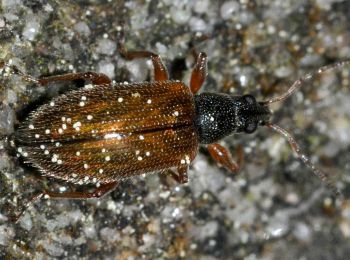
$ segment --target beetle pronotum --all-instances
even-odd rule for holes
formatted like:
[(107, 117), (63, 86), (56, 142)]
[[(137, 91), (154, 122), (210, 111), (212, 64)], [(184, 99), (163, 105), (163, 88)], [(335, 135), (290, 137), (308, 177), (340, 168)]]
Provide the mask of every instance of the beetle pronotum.
[(0, 67), (10, 73), (19, 75), (25, 80), (42, 86), (54, 82), (82, 79), (92, 82), (83, 88), (59, 96), (30, 114), (28, 118), (18, 126), (14, 136), (14, 140), (17, 151), (26, 161), (39, 169), (43, 175), (78, 185), (96, 184), (95, 192), (81, 192), (73, 191), (62, 193), (43, 190), (32, 201), (41, 197), (83, 199), (100, 197), (112, 190), (125, 178), (155, 171), (161, 172), (175, 167), (178, 172), (169, 171), (178, 182), (184, 183), (188, 182), (187, 169), (197, 153), (199, 144), (205, 144), (211, 155), (217, 162), (233, 172), (239, 170), (239, 164), (233, 161), (230, 152), (222, 146), (217, 141), (231, 134), (240, 132), (253, 133), (259, 125), (266, 126), (285, 137), (296, 154), (322, 181), (327, 182), (327, 176), (312, 164), (307, 156), (303, 154), (294, 138), (285, 130), (270, 121), (271, 114), (268, 105), (285, 100), (308, 80), (319, 74), (341, 68), (350, 64), (349, 60), (322, 67), (315, 72), (306, 75), (295, 81), (283, 95), (258, 103), (252, 95), (234, 96), (226, 94), (208, 93), (197, 94), (206, 78), (207, 55), (202, 52), (198, 55), (192, 74), (189, 88), (182, 82), (168, 80), (167, 70), (158, 55), (147, 51), (128, 51), (120, 43), (120, 51), (123, 57), (129, 60), (140, 58), (151, 59), (154, 69), (154, 81), (145, 83), (115, 84), (105, 75), (92, 72), (67, 74), (36, 79), (21, 72), (17, 67), (1, 62)]

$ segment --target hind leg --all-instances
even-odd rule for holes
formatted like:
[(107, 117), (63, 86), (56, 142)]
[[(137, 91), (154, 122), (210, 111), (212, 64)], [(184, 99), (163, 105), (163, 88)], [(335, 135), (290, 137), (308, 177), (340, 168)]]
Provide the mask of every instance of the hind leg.
[(118, 183), (119, 182), (112, 182), (110, 183), (102, 184), (101, 186), (97, 188), (92, 192), (83, 192), (85, 191), (79, 192), (74, 191), (70, 192), (64, 192), (62, 193), (45, 190), (37, 194), (30, 199), (29, 203), (26, 204), (19, 214), (14, 217), (13, 216), (13, 221), (18, 221), (18, 220), (24, 213), (30, 205), (34, 204), (34, 203), (42, 198), (63, 199), (85, 199), (100, 198), (113, 190), (117, 187)]
[(23, 80), (29, 82), (44, 86), (50, 83), (57, 82), (66, 81), (70, 81), (80, 79), (89, 81), (94, 84), (97, 85), (106, 84), (110, 84), (111, 80), (105, 74), (92, 72), (74, 73), (69, 73), (61, 75), (45, 77), (41, 78), (38, 79), (24, 73), (15, 66), (6, 64), (3, 60), (0, 63), (0, 69), (4, 69), (9, 71), (6, 72), (20, 76)]

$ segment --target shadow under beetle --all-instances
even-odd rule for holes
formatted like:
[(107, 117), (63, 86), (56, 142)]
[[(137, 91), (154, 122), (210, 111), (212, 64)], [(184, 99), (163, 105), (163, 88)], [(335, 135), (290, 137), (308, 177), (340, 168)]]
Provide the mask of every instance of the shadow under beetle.
[[(316, 72), (308, 74), (294, 82), (283, 95), (258, 103), (252, 95), (237, 96), (213, 93), (197, 93), (205, 80), (207, 72), (207, 55), (202, 52), (198, 55), (190, 80), (190, 88), (181, 82), (168, 80), (167, 70), (158, 55), (147, 51), (128, 51), (120, 44), (120, 52), (126, 60), (141, 58), (151, 59), (154, 69), (154, 81), (142, 83), (114, 83), (105, 75), (92, 72), (67, 74), (36, 79), (21, 72), (17, 67), (1, 62), (0, 67), (7, 72), (21, 76), (25, 80), (42, 86), (54, 82), (82, 79), (92, 83), (81, 89), (72, 91), (54, 98), (51, 102), (43, 105), (33, 112), (20, 124), (15, 132), (13, 141), (18, 152), (26, 161), (40, 170), (42, 175), (80, 185), (96, 184), (95, 192), (79, 192), (75, 191), (62, 193), (43, 190), (33, 198), (32, 202), (42, 197), (79, 199), (98, 198), (112, 190), (124, 179), (146, 173), (168, 171), (180, 184), (188, 181), (187, 170), (198, 151), (199, 144), (205, 144), (214, 160), (234, 173), (239, 169), (239, 164), (233, 161), (231, 153), (217, 142), (226, 136), (236, 133), (252, 133), (260, 126), (266, 126), (285, 137), (296, 154), (320, 179), (335, 189), (323, 172), (316, 168), (302, 152), (293, 137), (285, 130), (270, 122), (271, 112), (268, 105), (275, 102), (283, 101), (307, 81), (316, 75), (348, 65), (350, 61), (343, 61), (319, 68)], [(169, 169), (176, 167), (177, 174)], [(242, 160), (242, 152), (238, 155)]]

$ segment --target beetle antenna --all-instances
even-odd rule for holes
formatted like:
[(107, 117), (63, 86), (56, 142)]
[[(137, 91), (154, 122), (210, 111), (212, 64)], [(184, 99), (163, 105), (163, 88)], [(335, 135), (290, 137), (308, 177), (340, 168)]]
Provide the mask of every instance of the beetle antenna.
[(335, 195), (335, 196), (341, 200), (344, 200), (343, 195), (335, 185), (328, 177), (326, 174), (319, 169), (311, 162), (310, 158), (303, 153), (300, 148), (300, 147), (292, 135), (286, 130), (277, 125), (271, 123), (267, 123), (266, 126), (283, 136), (289, 143), (293, 151), (297, 156), (300, 160), (302, 160), (305, 165), (312, 170), (312, 171), (317, 177), (329, 187), (331, 188)]
[(328, 65), (321, 67), (316, 71), (307, 74), (303, 76), (294, 82), (286, 92), (281, 95), (262, 102), (260, 103), (263, 105), (269, 105), (269, 104), (282, 101), (286, 99), (291, 95), (297, 90), (304, 85), (305, 82), (316, 77), (317, 76), (324, 73), (325, 72), (329, 72), (335, 70), (341, 69), (345, 66), (350, 65), (350, 60), (343, 60), (345, 61), (340, 61), (333, 64)]
[(24, 73), (17, 67), (13, 65), (9, 64), (2, 60), (0, 60), (0, 71), (1, 73), (3, 69), (5, 72), (5, 73), (18, 75), (19, 76), (25, 81), (37, 84), (40, 84), (39, 80), (31, 76)]

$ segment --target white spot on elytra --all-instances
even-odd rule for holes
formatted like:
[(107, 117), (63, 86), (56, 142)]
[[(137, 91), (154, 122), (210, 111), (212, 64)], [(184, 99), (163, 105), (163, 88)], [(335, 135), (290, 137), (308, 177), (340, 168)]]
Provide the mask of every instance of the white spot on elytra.
[(180, 160), (181, 164), (190, 164), (190, 159), (189, 155), (185, 155), (185, 158), (183, 159), (181, 159), (181, 162)]
[(53, 154), (53, 157), (51, 159), (52, 162), (57, 162), (58, 158), (57, 154)]
[(66, 130), (67, 129), (67, 125), (66, 124), (62, 124), (62, 129)]
[(79, 127), (81, 126), (81, 122), (77, 121), (79, 122), (77, 122), (73, 124), (73, 128), (74, 128), (78, 131), (81, 129)]
[(85, 176), (84, 178), (84, 182), (88, 182), (89, 178), (89, 176)]
[(147, 104), (151, 104), (152, 102), (151, 98), (150, 100), (149, 98), (147, 101)]
[(78, 177), (77, 176), (77, 174), (73, 173), (72, 176), (74, 178)]
[(144, 136), (142, 135), (140, 135), (139, 138), (140, 140), (144, 140)]
[(92, 84), (87, 84), (83, 87), (86, 89), (91, 89), (95, 86)]
[(140, 153), (139, 149), (138, 151), (137, 149), (135, 152), (136, 155), (139, 155)]
[(29, 127), (29, 129), (34, 129), (34, 125), (30, 124)]
[(132, 97), (140, 97), (141, 95), (137, 92), (133, 93), (132, 92)]
[(83, 101), (87, 100), (86, 96), (82, 96), (81, 99), (81, 100), (85, 100)]
[(137, 158), (140, 162), (143, 158), (141, 156), (138, 156)]
[(179, 116), (179, 112), (177, 111), (175, 111), (174, 114), (175, 116)]
[(25, 151), (23, 154), (24, 157), (27, 157), (28, 155), (27, 151), (26, 153)]
[(85, 163), (84, 165), (84, 169), (88, 169), (89, 167), (89, 165)]
[(110, 156), (106, 156), (105, 159), (106, 161), (110, 161), (111, 157), (110, 159)]
[(119, 97), (118, 100), (118, 102), (121, 102), (119, 103), (123, 102), (123, 98), (121, 97)]
[(78, 156), (82, 155), (81, 154), (80, 151), (77, 151), (76, 154)]
[(35, 134), (35, 138), (39, 138), (41, 136), (39, 134)]
[(99, 173), (102, 174), (104, 170), (103, 169), (99, 169)]
[(45, 132), (47, 134), (51, 133), (50, 132), (50, 129), (46, 129)]
[(214, 121), (214, 117), (211, 116), (210, 119), (211, 123), (212, 122)]
[(49, 153), (48, 149), (47, 151), (46, 149), (44, 152), (45, 155), (48, 155)]
[(93, 116), (92, 115), (88, 115), (87, 118), (88, 120), (92, 120)]
[(59, 128), (58, 131), (59, 134), (62, 134), (63, 133), (63, 129), (61, 128)]
[(104, 147), (102, 150), (102, 153), (105, 153), (106, 151), (106, 149)]
[(61, 119), (64, 123), (66, 121), (66, 117), (62, 117)]
[(40, 147), (43, 151), (45, 149), (45, 145), (40, 145)]
[(50, 103), (50, 107), (51, 105), (53, 107), (55, 104), (52, 100)]
[(150, 156), (150, 152), (148, 151), (144, 154), (146, 154), (146, 156)]
[(57, 164), (62, 164), (62, 160), (60, 158), (58, 161), (57, 159)]
[(81, 107), (85, 106), (85, 102), (81, 101), (80, 103), (79, 101), (79, 106), (81, 106)]
[(55, 143), (56, 147), (59, 147), (61, 145), (59, 144), (61, 143), (57, 142)]

